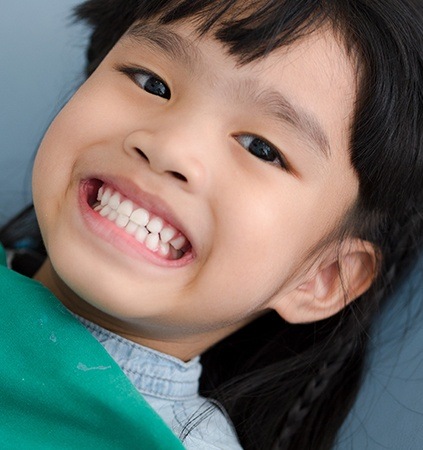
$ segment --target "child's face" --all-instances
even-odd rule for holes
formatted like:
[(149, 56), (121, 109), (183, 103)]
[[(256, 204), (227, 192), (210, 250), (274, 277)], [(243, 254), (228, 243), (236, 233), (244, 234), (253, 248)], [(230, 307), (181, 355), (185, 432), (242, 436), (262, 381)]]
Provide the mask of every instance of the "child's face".
[[(193, 356), (276, 304), (286, 303), (286, 311), (294, 306), (299, 286), (307, 280), (309, 253), (333, 229), (356, 198), (359, 184), (349, 161), (348, 144), (355, 92), (354, 69), (331, 33), (322, 33), (242, 67), (211, 37), (199, 39), (185, 26), (172, 26), (175, 36), (157, 26), (139, 32), (139, 40), (124, 36), (56, 118), (42, 142), (34, 169), (34, 201), (53, 269), (48, 264), (40, 277), (70, 309), (123, 335), (186, 359)], [(94, 211), (98, 188), (120, 193), (119, 219), (103, 217), (110, 209)], [(149, 238), (142, 222), (146, 212), (150, 213)], [(167, 244), (175, 233), (180, 243)], [(113, 198), (111, 208), (119, 206), (118, 195)], [(128, 216), (137, 209), (133, 222)]]

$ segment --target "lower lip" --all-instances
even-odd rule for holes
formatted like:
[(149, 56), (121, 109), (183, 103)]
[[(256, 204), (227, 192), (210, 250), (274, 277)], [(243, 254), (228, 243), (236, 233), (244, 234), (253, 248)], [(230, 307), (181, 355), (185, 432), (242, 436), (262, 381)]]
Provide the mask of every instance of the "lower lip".
[(190, 263), (193, 259), (193, 254), (192, 250), (187, 251), (182, 258), (175, 260), (169, 260), (164, 258), (148, 249), (145, 245), (137, 241), (134, 237), (129, 235), (123, 230), (107, 219), (103, 217), (98, 213), (92, 209), (87, 200), (89, 195), (88, 190), (89, 188), (86, 183), (82, 183), (79, 192), (79, 204), (83, 219), (91, 232), (101, 239), (129, 257), (140, 260), (145, 260), (157, 266), (176, 268), (184, 266)]

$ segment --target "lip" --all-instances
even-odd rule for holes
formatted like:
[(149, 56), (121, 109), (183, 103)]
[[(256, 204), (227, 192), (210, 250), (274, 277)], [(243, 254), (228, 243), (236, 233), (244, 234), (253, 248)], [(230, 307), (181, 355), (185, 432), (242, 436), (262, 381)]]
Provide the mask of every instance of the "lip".
[[(195, 257), (195, 252), (192, 238), (189, 233), (168, 204), (159, 197), (143, 190), (128, 180), (121, 178), (108, 177), (97, 174), (89, 177), (82, 180), (79, 188), (79, 203), (84, 220), (93, 233), (101, 237), (109, 243), (113, 245), (126, 254), (136, 258), (146, 259), (156, 265), (170, 267), (180, 267), (189, 264)], [(114, 189), (139, 206), (146, 209), (151, 213), (162, 218), (185, 236), (191, 245), (190, 250), (178, 260), (167, 260), (158, 256), (114, 224), (94, 211), (89, 203), (89, 199), (93, 196), (95, 189), (92, 188), (98, 183), (98, 187), (103, 183)]]

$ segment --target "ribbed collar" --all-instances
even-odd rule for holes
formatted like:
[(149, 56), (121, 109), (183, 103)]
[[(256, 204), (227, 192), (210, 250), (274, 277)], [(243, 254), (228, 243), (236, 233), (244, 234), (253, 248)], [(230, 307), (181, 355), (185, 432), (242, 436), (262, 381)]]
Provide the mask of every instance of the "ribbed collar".
[(141, 394), (173, 400), (183, 400), (198, 396), (199, 380), (202, 368), (198, 357), (186, 363), (176, 358), (137, 344), (111, 332), (83, 318), (76, 316), (81, 322), (104, 347)]

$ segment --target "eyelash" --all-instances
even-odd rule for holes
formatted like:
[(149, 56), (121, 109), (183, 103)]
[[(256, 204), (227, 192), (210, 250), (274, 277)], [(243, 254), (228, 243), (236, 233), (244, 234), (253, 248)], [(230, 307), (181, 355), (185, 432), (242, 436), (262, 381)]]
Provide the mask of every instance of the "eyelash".
[[(252, 134), (240, 134), (235, 137), (236, 141), (253, 155), (262, 160), (270, 164), (281, 167), (284, 170), (289, 171), (289, 166), (279, 150), (273, 145), (264, 139)], [(171, 99), (171, 93), (166, 83), (158, 76), (154, 73), (145, 69), (128, 66), (118, 66), (117, 70), (127, 76), (142, 89), (151, 94), (167, 99)], [(149, 91), (146, 87), (146, 83), (141, 83), (138, 77), (145, 77), (146, 81), (154, 79), (154, 84), (151, 86)], [(154, 92), (155, 89), (160, 89), (156, 92)], [(259, 144), (261, 144), (262, 148), (259, 148)]]

